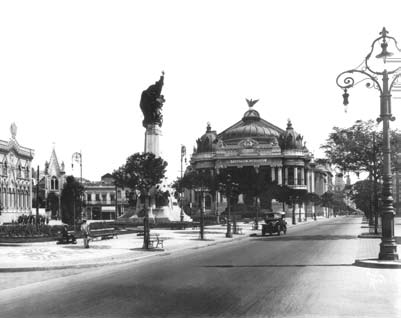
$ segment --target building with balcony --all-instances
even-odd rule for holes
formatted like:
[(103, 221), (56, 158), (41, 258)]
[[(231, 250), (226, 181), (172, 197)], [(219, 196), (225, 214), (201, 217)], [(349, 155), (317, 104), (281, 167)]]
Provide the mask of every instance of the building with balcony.
[(0, 202), (2, 208), (0, 218), (0, 224), (7, 222), (17, 221), (18, 217), (23, 214), (28, 215), (32, 213), (32, 171), (31, 164), (34, 154), (34, 150), (22, 146), (16, 141), (17, 127), (14, 122), (10, 127), (11, 137), (8, 142), (0, 140)]
[[(313, 193), (326, 192), (330, 186), (332, 175), (327, 169), (313, 163), (313, 157), (307, 149), (303, 140), (303, 136), (295, 131), (289, 119), (285, 130), (278, 127), (260, 117), (259, 112), (252, 108), (253, 104), (248, 103), (249, 108), (244, 114), (241, 120), (219, 133), (213, 130), (209, 122), (204, 134), (196, 141), (197, 145), (192, 154), (188, 170), (198, 170), (209, 171), (211, 175), (219, 175), (223, 170), (231, 173), (240, 169), (247, 179), (264, 178), (268, 183), (286, 186), (293, 189), (302, 190)], [(206, 213), (211, 212), (219, 215), (226, 207), (226, 199), (217, 191), (207, 191), (204, 195), (204, 205), (206, 209)], [(185, 190), (183, 204), (187, 210), (199, 210), (200, 198), (199, 190)], [(268, 193), (259, 199), (262, 209), (271, 210), (286, 209), (287, 207), (277, 203)], [(255, 198), (240, 194), (238, 203), (245, 205), (248, 210), (257, 205)], [(305, 206), (297, 206), (298, 210), (305, 214)]]
[(101, 181), (93, 182), (84, 182), (84, 200), (85, 212), (84, 218), (92, 220), (106, 220), (115, 219), (124, 214), (128, 204), (128, 195), (126, 191), (114, 185), (114, 178), (109, 173), (102, 176)]

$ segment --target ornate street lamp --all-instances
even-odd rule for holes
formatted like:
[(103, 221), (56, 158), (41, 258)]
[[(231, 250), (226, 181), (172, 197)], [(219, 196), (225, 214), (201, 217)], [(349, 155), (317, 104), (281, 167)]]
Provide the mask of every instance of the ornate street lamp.
[[(72, 156), (72, 169), (74, 166), (74, 161), (79, 163), (80, 167), (80, 183), (82, 187), (82, 153), (80, 152), (74, 152)], [(75, 190), (74, 193), (74, 231), (76, 228), (76, 215)], [(80, 211), (79, 211), (82, 218), (82, 207), (80, 202)], [(82, 202), (82, 197), (80, 195), (81, 200), (79, 201)]]
[(185, 158), (186, 152), (186, 147), (183, 145), (181, 145), (181, 176), (180, 183), (181, 181), (180, 190), (180, 222), (183, 222), (184, 220), (183, 202), (183, 189), (182, 185), (183, 171), (183, 159)]
[[(219, 186), (221, 191), (226, 195), (227, 199), (227, 230), (226, 235), (227, 239), (232, 237), (231, 225), (230, 221), (231, 215), (231, 199), (233, 192), (235, 192), (239, 185), (236, 183), (232, 182), (232, 179), (230, 174), (228, 174), (226, 178), (225, 183), (220, 183)], [(234, 231), (234, 234), (236, 234), (236, 231)]]
[[(394, 236), (394, 213), (392, 191), (391, 156), (389, 126), (389, 122), (395, 119), (391, 113), (391, 92), (398, 79), (401, 74), (401, 66), (387, 71), (386, 64), (387, 60), (394, 54), (387, 51), (388, 42), (393, 43), (394, 47), (397, 51), (401, 52), (395, 39), (387, 35), (388, 31), (384, 27), (378, 38), (373, 41), (370, 52), (358, 68), (346, 71), (340, 74), (337, 78), (337, 85), (344, 90), (343, 97), (343, 102), (344, 106), (348, 106), (349, 99), (348, 89), (362, 82), (367, 80), (366, 87), (374, 87), (380, 91), (380, 117), (378, 121), (383, 123), (383, 180), (381, 213), (382, 217), (382, 235), (380, 247), (379, 260), (398, 260), (397, 248)], [(371, 59), (373, 51), (378, 47), (379, 43), (381, 47), (381, 52), (374, 57), (378, 59), (383, 59), (384, 65), (384, 70), (379, 71), (375, 70), (374, 60)], [(360, 75), (364, 78), (356, 82), (354, 77)], [(380, 84), (380, 77), (382, 82)]]

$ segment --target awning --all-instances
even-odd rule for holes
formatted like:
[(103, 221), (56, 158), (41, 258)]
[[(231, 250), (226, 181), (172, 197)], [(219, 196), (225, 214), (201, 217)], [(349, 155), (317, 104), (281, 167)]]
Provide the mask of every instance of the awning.
[(102, 212), (115, 212), (115, 206), (102, 206), (101, 209)]

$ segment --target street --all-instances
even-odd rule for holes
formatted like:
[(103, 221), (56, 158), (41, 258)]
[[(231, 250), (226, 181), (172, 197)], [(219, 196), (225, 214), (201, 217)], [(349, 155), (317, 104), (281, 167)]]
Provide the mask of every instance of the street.
[(361, 217), (339, 217), (300, 225), (289, 230), (285, 236), (251, 237), (245, 240), (222, 244), (197, 250), (179, 252), (168, 255), (163, 255), (132, 263), (93, 269), (86, 269), (72, 275), (50, 279), (0, 291), (0, 317), (244, 317), (401, 317), (401, 271), (396, 269), (372, 269), (353, 266), (356, 258), (377, 257), (379, 239), (358, 239), (357, 235), (361, 233)]

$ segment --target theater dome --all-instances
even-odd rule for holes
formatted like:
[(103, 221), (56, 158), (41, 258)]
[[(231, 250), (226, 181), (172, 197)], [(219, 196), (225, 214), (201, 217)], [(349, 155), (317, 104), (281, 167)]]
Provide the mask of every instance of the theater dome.
[(245, 112), (243, 117), (240, 122), (221, 133), (220, 137), (225, 143), (229, 142), (233, 142), (245, 139), (250, 138), (254, 139), (260, 142), (267, 141), (271, 142), (274, 139), (278, 138), (282, 132), (282, 130), (265, 121), (261, 119), (259, 113), (254, 109), (251, 108)]

